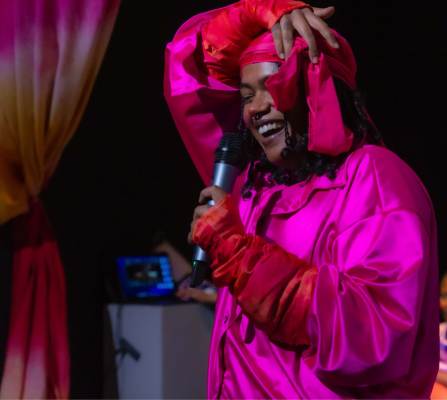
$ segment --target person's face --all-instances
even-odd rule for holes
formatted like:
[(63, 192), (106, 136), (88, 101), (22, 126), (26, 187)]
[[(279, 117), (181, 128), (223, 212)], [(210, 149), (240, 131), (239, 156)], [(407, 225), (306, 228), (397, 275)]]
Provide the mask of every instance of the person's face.
[[(241, 82), (240, 91), (243, 104), (243, 119), (246, 126), (263, 149), (269, 161), (275, 165), (287, 168), (293, 168), (297, 161), (286, 161), (281, 156), (281, 151), (286, 147), (285, 140), (285, 124), (288, 123), (288, 130), (290, 133), (299, 131), (301, 124), (297, 118), (293, 121), (286, 121), (284, 114), (276, 109), (274, 104), (273, 99), (265, 86), (265, 82), (267, 78), (278, 71), (278, 64), (271, 62), (263, 62), (246, 65), (241, 69)], [(300, 111), (295, 112), (291, 114), (299, 118)]]

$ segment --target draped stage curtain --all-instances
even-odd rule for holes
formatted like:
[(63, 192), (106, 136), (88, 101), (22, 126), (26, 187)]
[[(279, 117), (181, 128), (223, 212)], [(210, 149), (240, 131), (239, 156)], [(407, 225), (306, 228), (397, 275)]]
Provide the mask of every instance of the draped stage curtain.
[(0, 225), (12, 220), (14, 249), (11, 315), (5, 364), (0, 393), (0, 398), (67, 398), (69, 394), (69, 361), (64, 274), (55, 240), (50, 225), (38, 196), (53, 174), (65, 146), (77, 129), (87, 103), (110, 37), (119, 7), (119, 0), (0, 0)]

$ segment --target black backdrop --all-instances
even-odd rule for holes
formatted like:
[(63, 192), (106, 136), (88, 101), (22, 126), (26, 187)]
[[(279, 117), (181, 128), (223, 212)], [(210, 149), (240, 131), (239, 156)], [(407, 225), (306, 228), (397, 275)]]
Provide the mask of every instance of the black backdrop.
[[(154, 10), (147, 9), (153, 2), (123, 0), (114, 33), (84, 118), (76, 135), (67, 147), (58, 169), (43, 198), (59, 240), (67, 278), (70, 343), (72, 360), (72, 397), (93, 398), (101, 396), (102, 365), (102, 319), (104, 267), (103, 256), (117, 252), (147, 251), (154, 233), (162, 229), (174, 244), (187, 255), (191, 253), (185, 239), (189, 226), (191, 213), (202, 185), (175, 130), (162, 96), (163, 48), (182, 21), (196, 13), (230, 3), (222, 1), (195, 2), (191, 1), (159, 2)], [(447, 210), (445, 182), (445, 152), (442, 146), (442, 137), (445, 133), (444, 94), (446, 64), (445, 23), (442, 11), (424, 5), (416, 8), (397, 1), (340, 1), (311, 3), (314, 5), (334, 4), (338, 11), (329, 23), (346, 36), (353, 46), (359, 65), (358, 82), (366, 95), (368, 108), (385, 138), (386, 144), (413, 167), (425, 183), (434, 201), (440, 231), (441, 269), (445, 263), (443, 244), (446, 239), (445, 221)], [(3, 226), (0, 230), (1, 295), (0, 346), (3, 350), (7, 326), (10, 270), (8, 228)]]

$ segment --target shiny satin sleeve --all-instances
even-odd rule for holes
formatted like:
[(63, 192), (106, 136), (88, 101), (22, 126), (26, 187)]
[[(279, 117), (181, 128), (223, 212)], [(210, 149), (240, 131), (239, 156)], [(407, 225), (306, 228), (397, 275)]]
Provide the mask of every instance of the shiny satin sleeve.
[(268, 30), (284, 15), (296, 9), (309, 7), (305, 2), (290, 0), (242, 0), (223, 9), (203, 26), (201, 34), (205, 65), (211, 76), (220, 81), (232, 85), (236, 85), (239, 77), (239, 58), (241, 54), (251, 41), (263, 31)]
[(336, 236), (331, 246), (332, 257), (328, 263), (320, 265), (307, 324), (312, 347), (307, 361), (320, 379), (336, 385), (347, 386), (366, 384), (373, 385), (404, 377), (410, 368), (415, 340), (420, 324), (423, 299), (430, 257), (428, 232), (417, 213), (403, 209), (380, 212), (357, 222)]
[[(422, 184), (414, 172), (396, 156), (386, 149), (377, 147), (369, 150), (360, 150), (353, 155), (347, 167), (349, 182), (337, 228), (332, 237), (328, 237), (326, 247), (319, 258), (318, 274), (307, 322), (307, 329), (312, 345), (308, 352), (306, 361), (321, 380), (337, 386), (372, 385), (404, 379), (410, 370), (421, 369), (420, 375), (427, 378), (437, 365), (432, 363), (440, 355), (436, 341), (438, 305), (436, 295), (438, 285), (437, 278), (436, 222), (430, 200)], [(426, 348), (426, 354), (417, 356), (426, 361), (424, 365), (414, 365), (416, 347), (415, 340), (428, 341), (433, 336), (433, 344)]]
[(317, 275), (316, 268), (312, 267), (274, 243), (269, 243), (260, 236), (246, 235), (231, 195), (227, 195), (222, 201), (212, 208), (197, 221), (193, 233), (193, 240), (205, 250), (212, 260), (211, 264), (213, 281), (217, 286), (228, 286), (244, 311), (256, 325), (268, 333), (272, 340), (295, 346), (309, 344), (309, 339), (305, 328), (308, 310), (311, 302), (313, 289)]
[(236, 131), (240, 116), (240, 100), (239, 89), (227, 85), (209, 76), (203, 61), (203, 52), (201, 42), (201, 28), (209, 21), (222, 11), (218, 9), (196, 15), (184, 23), (176, 33), (172, 41), (166, 46), (164, 72), (164, 96), (177, 129), (190, 156), (200, 176), (205, 184), (209, 184), (212, 176), (214, 157), (214, 152), (224, 131)]
[(333, 256), (330, 264), (320, 266), (311, 311), (309, 315), (308, 328), (311, 340), (315, 345), (315, 353), (308, 360), (321, 379), (326, 379), (336, 384), (343, 384), (349, 376), (349, 382), (374, 384), (399, 378), (405, 375), (410, 367), (412, 352), (421, 314), (421, 307), (428, 268), (425, 261), (429, 259), (429, 245), (427, 232), (418, 215), (410, 211), (399, 209), (377, 214), (356, 223), (337, 236), (332, 246)]

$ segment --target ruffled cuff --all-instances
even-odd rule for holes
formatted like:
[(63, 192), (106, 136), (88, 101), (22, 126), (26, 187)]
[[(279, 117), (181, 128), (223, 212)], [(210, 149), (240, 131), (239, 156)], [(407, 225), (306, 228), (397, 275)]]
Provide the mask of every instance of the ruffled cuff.
[(244, 2), (247, 10), (253, 17), (256, 22), (263, 28), (267, 29), (271, 29), (274, 24), (284, 15), (296, 9), (307, 8), (311, 8), (308, 4), (300, 1), (288, 0), (245, 0)]
[(216, 259), (223, 261), (230, 257), (234, 248), (233, 240), (244, 234), (244, 230), (237, 207), (231, 195), (227, 194), (221, 201), (207, 211), (196, 223), (193, 232), (193, 241), (201, 247), (208, 255), (212, 259), (213, 265)]

